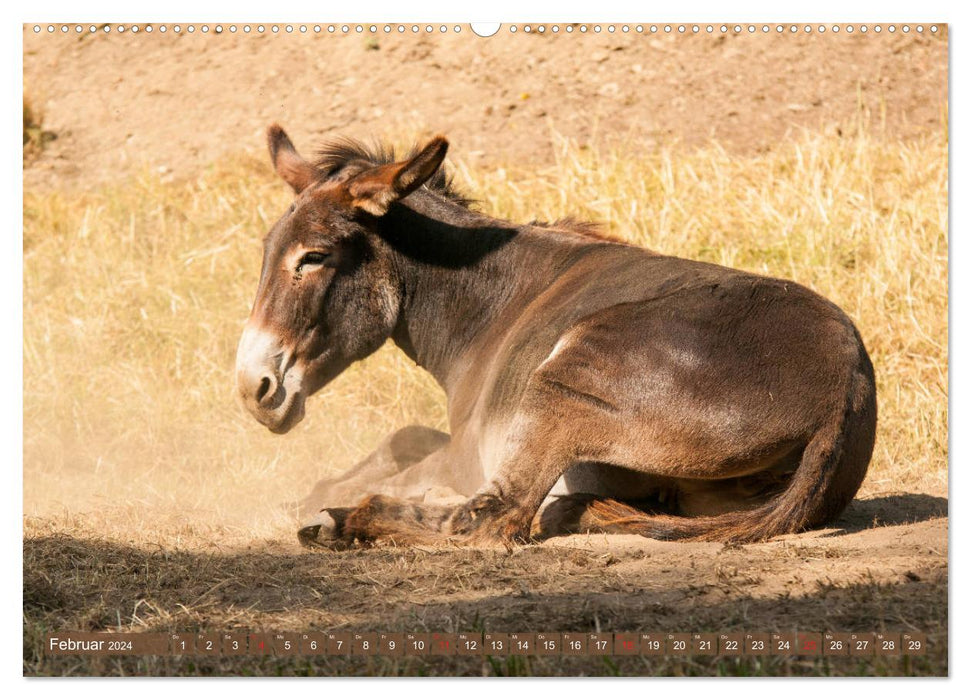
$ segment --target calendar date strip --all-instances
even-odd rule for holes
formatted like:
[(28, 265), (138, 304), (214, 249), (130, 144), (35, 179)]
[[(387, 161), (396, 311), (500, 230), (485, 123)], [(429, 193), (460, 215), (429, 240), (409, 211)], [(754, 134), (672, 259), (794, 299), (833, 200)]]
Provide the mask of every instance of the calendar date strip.
[(47, 635), (44, 653), (51, 656), (72, 655), (90, 656), (147, 655), (174, 656), (376, 656), (399, 657), (450, 656), (724, 656), (728, 657), (793, 656), (847, 656), (864, 657), (925, 655), (927, 645), (926, 635), (914, 632), (842, 633), (827, 632), (757, 633), (401, 633), (308, 632), (302, 633), (273, 632), (258, 633), (236, 631), (216, 633), (95, 633), (69, 632)]

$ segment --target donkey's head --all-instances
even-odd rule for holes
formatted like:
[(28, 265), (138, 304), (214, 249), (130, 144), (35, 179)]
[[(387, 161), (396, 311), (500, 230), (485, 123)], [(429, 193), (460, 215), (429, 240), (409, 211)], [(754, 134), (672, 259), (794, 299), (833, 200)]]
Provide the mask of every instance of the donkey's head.
[(295, 190), (295, 201), (265, 237), (261, 276), (253, 308), (238, 347), (236, 363), (237, 387), (245, 407), (273, 432), (285, 433), (304, 417), (304, 400), (344, 370), (349, 364), (374, 352), (393, 332), (401, 305), (401, 288), (386, 247), (375, 234), (379, 221), (394, 203), (414, 191), (435, 174), (444, 158), (448, 143), (438, 136), (408, 160), (378, 165), (354, 159), (330, 171), (302, 159), (281, 127), (274, 125), (267, 130), (270, 153), (276, 172)]

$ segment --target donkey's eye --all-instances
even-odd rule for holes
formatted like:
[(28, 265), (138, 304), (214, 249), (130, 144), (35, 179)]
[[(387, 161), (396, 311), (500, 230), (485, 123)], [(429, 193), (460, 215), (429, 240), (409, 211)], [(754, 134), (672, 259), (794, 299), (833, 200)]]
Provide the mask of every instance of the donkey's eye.
[(315, 251), (304, 254), (299, 263), (299, 267), (321, 265), (325, 264), (330, 257), (331, 254)]

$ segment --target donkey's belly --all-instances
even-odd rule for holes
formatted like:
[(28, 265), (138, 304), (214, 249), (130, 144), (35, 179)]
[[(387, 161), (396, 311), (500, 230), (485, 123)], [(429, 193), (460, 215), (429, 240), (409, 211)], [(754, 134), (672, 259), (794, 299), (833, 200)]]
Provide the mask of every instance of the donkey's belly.
[(637, 500), (656, 497), (660, 491), (673, 485), (673, 480), (647, 473), (607, 464), (588, 462), (583, 462), (571, 466), (561, 477), (549, 494), (555, 496), (581, 493), (621, 499)]

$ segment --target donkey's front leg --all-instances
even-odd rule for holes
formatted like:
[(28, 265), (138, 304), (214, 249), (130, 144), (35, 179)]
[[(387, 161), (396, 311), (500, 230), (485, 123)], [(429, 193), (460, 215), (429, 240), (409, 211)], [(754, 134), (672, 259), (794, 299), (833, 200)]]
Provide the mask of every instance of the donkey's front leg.
[(332, 546), (344, 540), (343, 531), (347, 516), (351, 513), (363, 494), (378, 492), (399, 493), (401, 488), (396, 482), (405, 472), (417, 472), (416, 467), (447, 447), (450, 437), (442, 432), (421, 426), (408, 426), (397, 431), (384, 440), (374, 452), (342, 475), (318, 482), (313, 491), (301, 504), (303, 520), (297, 536), (305, 546), (327, 545)]
[(489, 482), (467, 501), (457, 506), (432, 506), (381, 496), (370, 496), (348, 515), (344, 529), (345, 537), (361, 541), (388, 541), (401, 545), (410, 544), (484, 546), (528, 540), (533, 519), (556, 480), (571, 463), (568, 451), (555, 449), (558, 443), (550, 431), (534, 430), (528, 439), (510, 439), (498, 466)]
[(307, 497), (300, 504), (301, 516), (305, 518), (311, 517), (325, 507), (352, 506), (378, 484), (391, 479), (435, 453), (444, 449), (449, 444), (449, 435), (440, 431), (417, 425), (411, 425), (396, 431), (383, 440), (373, 453), (340, 475), (319, 481)]
[(374, 495), (368, 497), (349, 513), (344, 521), (342, 533), (346, 544), (356, 542), (373, 542), (403, 545), (426, 544), (430, 545), (443, 544), (447, 539), (447, 523), (456, 506), (426, 504), (382, 495)]

